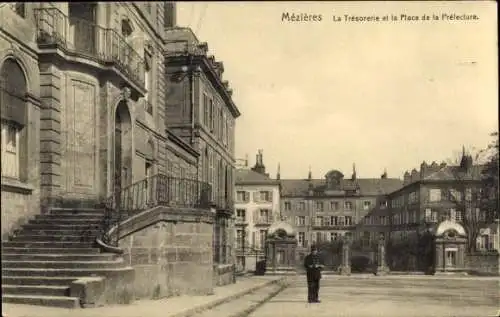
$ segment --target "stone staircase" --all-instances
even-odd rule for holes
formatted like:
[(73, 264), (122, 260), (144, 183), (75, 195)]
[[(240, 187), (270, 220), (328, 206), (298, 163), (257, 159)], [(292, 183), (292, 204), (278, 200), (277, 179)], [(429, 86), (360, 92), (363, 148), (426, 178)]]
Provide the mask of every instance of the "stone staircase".
[(100, 276), (104, 277), (111, 271), (129, 269), (119, 255), (108, 253), (101, 253), (99, 249), (95, 247), (95, 239), (104, 216), (104, 211), (96, 209), (53, 209), (49, 214), (39, 215), (21, 228), (8, 242), (2, 242), (2, 302), (7, 303), (12, 303), (76, 308), (81, 307), (80, 298), (70, 296), (70, 286), (72, 282), (82, 278)]

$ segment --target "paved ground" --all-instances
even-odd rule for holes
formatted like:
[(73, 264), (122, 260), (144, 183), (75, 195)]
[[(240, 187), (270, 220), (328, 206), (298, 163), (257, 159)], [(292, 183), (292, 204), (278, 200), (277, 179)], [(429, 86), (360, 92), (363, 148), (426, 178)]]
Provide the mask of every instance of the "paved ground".
[(303, 277), (295, 277), (288, 279), (292, 282), (290, 286), (252, 313), (248, 317), (276, 317), (280, 316), (293, 317), (311, 316), (318, 317), (374, 317), (378, 316), (391, 317), (452, 317), (478, 317), (495, 316), (500, 308), (499, 303), (499, 285), (500, 279), (496, 278), (398, 277), (367, 277), (363, 278), (331, 276), (325, 276), (322, 282), (320, 290), (320, 298), (322, 302), (318, 304), (310, 304), (306, 303), (307, 291), (306, 284)]
[(237, 279), (237, 283), (215, 288), (214, 295), (206, 296), (184, 296), (174, 297), (156, 300), (138, 300), (129, 305), (114, 305), (96, 308), (76, 309), (69, 309), (50, 307), (2, 303), (2, 313), (10, 317), (179, 317), (187, 314), (192, 316), (189, 312), (196, 308), (204, 307), (219, 302), (224, 302), (232, 297), (236, 295), (241, 294), (254, 288), (262, 287), (272, 282), (283, 278), (278, 276), (262, 276), (254, 277), (246, 277)]

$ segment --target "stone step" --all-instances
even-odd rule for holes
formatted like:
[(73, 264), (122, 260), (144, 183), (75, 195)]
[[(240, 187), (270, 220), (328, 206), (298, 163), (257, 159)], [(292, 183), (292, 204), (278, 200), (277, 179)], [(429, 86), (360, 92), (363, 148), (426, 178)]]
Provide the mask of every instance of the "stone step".
[(23, 276), (64, 277), (79, 277), (83, 276), (87, 277), (102, 276), (106, 276), (109, 274), (115, 274), (126, 271), (133, 270), (133, 268), (129, 267), (121, 267), (117, 268), (100, 269), (94, 268), (81, 268), (67, 269), (69, 268), (61, 269), (29, 268), (2, 268), (2, 276)]
[(67, 277), (61, 277), (53, 276), (55, 277), (35, 276), (8, 276), (2, 275), (2, 285), (8, 284), (15, 285), (43, 285), (64, 286), (68, 286), (74, 281), (80, 278), (83, 278), (83, 276)]
[(52, 223), (48, 224), (26, 224), (22, 226), (23, 230), (73, 230), (77, 231), (92, 230), (97, 230), (101, 227), (101, 223), (92, 225), (85, 223), (81, 223), (77, 224), (73, 223), (67, 224)]
[(38, 242), (91, 242), (95, 241), (96, 236), (88, 235), (34, 235), (28, 234), (24, 232), (20, 234), (13, 237), (11, 241), (14, 242), (22, 241), (31, 242), (29, 241)]
[(36, 229), (25, 229), (16, 236), (25, 235), (32, 235), (47, 236), (68, 235), (68, 236), (75, 235), (81, 236), (82, 235), (98, 236), (100, 234), (100, 230), (96, 229), (89, 230), (87, 228), (83, 229), (77, 229), (79, 230), (71, 229), (52, 230)]
[(77, 254), (100, 254), (100, 249), (96, 248), (91, 248), (89, 247), (83, 248), (39, 248), (35, 247), (31, 248), (17, 247), (2, 247), (2, 254), (66, 254), (70, 253)]
[(2, 295), (2, 303), (11, 303), (20, 304), (35, 305), (48, 306), (66, 308), (80, 308), (80, 303), (79, 298), (74, 297), (52, 296), (21, 295)]
[(110, 261), (30, 261), (8, 260), (2, 260), (2, 269), (21, 268), (25, 268), (29, 269), (31, 268), (38, 269), (42, 268), (51, 269), (102, 269), (114, 268), (124, 264), (123, 258), (122, 260), (121, 258), (116, 260)]
[(43, 254), (45, 253), (37, 254), (2, 253), (1, 257), (3, 261), (113, 261), (120, 257), (119, 255), (110, 253), (86, 254), (73, 254), (69, 253), (63, 254)]
[(32, 219), (28, 222), (31, 224), (48, 224), (46, 225), (55, 224), (69, 224), (67, 225), (76, 224), (83, 224), (88, 226), (93, 225), (98, 225), (102, 223), (103, 223), (103, 219), (97, 218), (86, 218), (88, 219), (82, 218), (48, 218), (34, 218), (36, 219)]
[(97, 209), (77, 208), (73, 209), (69, 208), (54, 208), (50, 210), (48, 214), (67, 215), (75, 215), (83, 213), (84, 214), (89, 214), (102, 215), (106, 214), (104, 209)]
[(44, 215), (36, 215), (35, 218), (36, 220), (53, 219), (69, 220), (74, 219), (78, 220), (78, 219), (82, 220), (93, 219), (99, 219), (99, 220), (104, 218), (104, 215), (90, 214), (77, 214), (73, 215), (73, 214), (68, 215), (52, 214), (46, 214)]
[(65, 242), (49, 241), (51, 242), (45, 241), (38, 242), (18, 241), (9, 241), (1, 243), (3, 247), (11, 247), (34, 248), (92, 248), (94, 244), (94, 241), (90, 242)]
[(11, 285), (2, 283), (2, 294), (17, 295), (31, 295), (54, 296), (69, 296), (69, 286), (64, 286), (58, 285), (60, 286), (48, 285)]

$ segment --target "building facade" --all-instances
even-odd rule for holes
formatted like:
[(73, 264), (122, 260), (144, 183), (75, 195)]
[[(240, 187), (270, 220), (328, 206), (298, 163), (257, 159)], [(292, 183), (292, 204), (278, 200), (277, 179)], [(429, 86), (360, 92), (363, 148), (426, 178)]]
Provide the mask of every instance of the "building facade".
[(260, 150), (256, 157), (256, 165), (252, 168), (241, 168), (236, 170), (235, 191), (235, 207), (234, 205), (236, 220), (235, 228), (236, 244), (236, 265), (238, 270), (243, 271), (254, 271), (256, 267), (256, 263), (265, 256), (265, 246), (270, 226), (281, 219), (280, 212), (280, 184), (278, 180), (271, 179), (266, 172), (262, 152)]
[[(450, 166), (445, 163), (422, 163), (419, 170), (414, 169), (410, 172), (405, 172), (403, 186), (388, 195), (388, 210), (383, 213), (376, 209), (366, 216), (357, 228), (358, 239), (366, 245), (375, 245), (382, 234), (386, 237), (389, 252), (388, 263), (393, 270), (425, 271), (432, 265), (438, 270), (447, 270), (464, 269), (467, 265), (467, 254), (473, 251), (485, 252), (498, 250), (498, 226), (481, 207), (480, 196), (482, 166), (473, 164), (471, 156), (464, 153), (459, 166)], [(454, 242), (455, 234), (463, 239), (463, 243)], [(445, 235), (451, 231), (453, 236)], [(451, 242), (447, 247), (446, 241)]]
[(214, 57), (208, 54), (208, 45), (199, 41), (190, 29), (177, 27), (165, 30), (167, 39), (165, 58), (167, 90), (166, 117), (168, 129), (195, 149), (199, 154), (197, 179), (209, 183), (212, 187), (212, 199), (217, 211), (217, 222), (214, 243), (216, 250), (214, 254), (214, 260), (218, 263), (234, 263), (234, 250), (232, 246), (234, 230), (233, 213), (234, 203), (235, 143), (235, 121), (241, 114), (232, 99), (232, 90), (223, 78), (224, 67), (222, 62), (216, 61)]
[(355, 232), (356, 224), (375, 208), (385, 209), (387, 202), (385, 198), (387, 194), (401, 187), (402, 183), (399, 179), (387, 178), (386, 173), (379, 179), (358, 178), (354, 166), (351, 178), (345, 179), (341, 171), (333, 170), (327, 173), (324, 179), (313, 179), (310, 171), (307, 179), (281, 179), (281, 206), (283, 215), (294, 228), (297, 233), (297, 252), (300, 260), (308, 253), (308, 249), (312, 244), (336, 240), (344, 236), (351, 236)]
[(1, 230), (3, 235), (16, 227), (31, 215), (55, 206), (93, 206), (109, 196), (146, 177), (159, 173), (171, 173), (193, 177), (197, 176), (198, 153), (180, 138), (167, 132), (165, 122), (166, 87), (163, 55), (165, 44), (164, 28), (175, 20), (175, 11), (171, 4), (164, 2), (140, 3), (12, 3), (1, 7), (2, 20), (0, 44), (2, 75), (2, 137), (2, 190), (5, 206), (20, 218), (7, 216)]

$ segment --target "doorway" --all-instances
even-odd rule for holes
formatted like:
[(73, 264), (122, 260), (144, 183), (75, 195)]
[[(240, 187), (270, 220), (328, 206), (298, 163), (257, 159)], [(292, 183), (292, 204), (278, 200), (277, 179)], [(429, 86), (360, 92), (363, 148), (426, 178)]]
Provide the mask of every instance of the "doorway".
[(132, 167), (132, 135), (131, 131), (132, 127), (130, 114), (125, 101), (121, 101), (116, 109), (115, 118), (114, 145), (114, 160), (113, 173), (114, 177), (113, 184), (113, 192), (118, 195), (129, 185), (131, 184), (132, 179), (131, 175)]
[(455, 268), (457, 264), (457, 250), (455, 249), (447, 248), (445, 251), (445, 264), (446, 268)]

